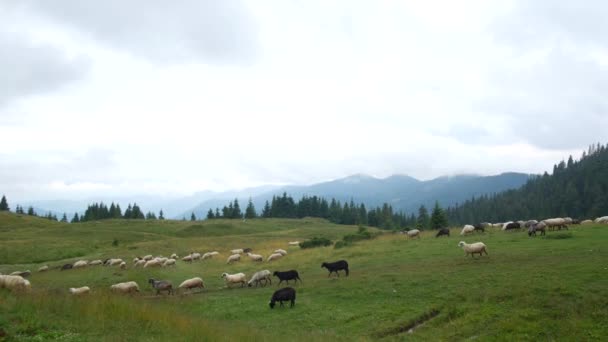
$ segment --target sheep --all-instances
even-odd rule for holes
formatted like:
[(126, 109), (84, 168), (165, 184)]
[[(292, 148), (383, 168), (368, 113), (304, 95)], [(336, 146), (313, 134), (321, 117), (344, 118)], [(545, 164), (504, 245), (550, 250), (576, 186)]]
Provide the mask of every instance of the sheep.
[(201, 258), (201, 254), (199, 253), (192, 253), (191, 256), (193, 261), (196, 260), (200, 260)]
[(178, 288), (181, 289), (186, 290), (190, 290), (195, 288), (199, 288), (203, 289), (205, 288), (203, 280), (199, 277), (195, 277), (195, 278), (188, 279), (184, 281), (180, 284)]
[(506, 230), (506, 228), (508, 225), (513, 223), (513, 221), (509, 221), (504, 223), (501, 225), (501, 230), (504, 230), (502, 231)]
[(267, 259), (267, 263), (268, 262), (279, 259), (283, 257), (283, 255), (279, 253), (275, 253), (271, 254)]
[(437, 232), (436, 237), (439, 237), (445, 235), (448, 237), (450, 236), (450, 232), (449, 228), (442, 228)]
[(420, 230), (416, 229), (411, 229), (413, 230), (408, 230), (407, 233), (408, 238), (412, 238), (416, 237), (420, 238)]
[(231, 264), (232, 262), (239, 261), (241, 257), (240, 254), (234, 254), (230, 256), (229, 256), (227, 260), (227, 264)]
[(467, 256), (470, 254), (473, 258), (474, 254), (479, 254), (480, 256), (485, 252), (487, 256), (488, 254), (487, 249), (485, 244), (481, 242), (471, 243), (473, 244), (468, 244), (464, 241), (460, 241), (458, 245), (460, 247), (466, 252), (465, 256)]
[(499, 228), (500, 226), (500, 229), (503, 225), (503, 223), (494, 223), (493, 225), (492, 223), (492, 227), (497, 228)]
[(38, 272), (44, 272), (48, 271), (49, 267), (46, 265), (43, 266), (38, 269)]
[(299, 277), (299, 273), (295, 270), (291, 270), (289, 271), (283, 271), (285, 272), (275, 271), (272, 275), (280, 278), (279, 285), (284, 281), (289, 282), (289, 280), (293, 280), (296, 284), (298, 279), (302, 284), (302, 280)]
[(300, 242), (298, 241), (292, 241), (287, 244), (290, 246), (299, 246)]
[(339, 278), (339, 274), (338, 271), (343, 270), (345, 270), (346, 274), (346, 276), (349, 276), (349, 266), (346, 260), (340, 260), (332, 263), (323, 262), (321, 266), (323, 268), (325, 268), (330, 272), (328, 276), (329, 278), (331, 275), (331, 273), (335, 272)]
[(180, 257), (175, 253), (174, 253), (169, 257), (172, 259), (177, 259)]
[(163, 264), (157, 259), (152, 259), (148, 261), (147, 260), (143, 267), (145, 268), (152, 267), (159, 267)]
[(486, 222), (481, 222), (480, 225), (484, 228), (488, 228), (492, 227), (492, 223)]
[(546, 234), (546, 225), (544, 222), (540, 222), (530, 226), (528, 229), (528, 234), (530, 238), (532, 235), (536, 236), (536, 232), (539, 231), (540, 231), (543, 236)]
[(136, 268), (141, 266), (142, 268), (147, 262), (147, 261), (143, 259), (139, 260), (134, 266), (135, 268), (136, 266)]
[(597, 218), (593, 221), (596, 223), (608, 223), (608, 216), (605, 216)]
[(250, 253), (254, 250), (251, 248), (244, 248), (243, 251), (243, 253)]
[(90, 266), (94, 266), (101, 265), (104, 263), (100, 260), (94, 260), (90, 262), (89, 265)]
[(211, 251), (213, 252), (208, 252), (209, 255), (213, 257), (214, 256), (219, 255), (220, 253), (216, 251)]
[(502, 230), (507, 231), (505, 230), (519, 229), (521, 228), (521, 224), (518, 222), (509, 222), (504, 225)]
[(465, 225), (462, 229), (460, 235), (466, 235), (473, 232), (475, 229), (475, 227), (471, 225)]
[(274, 253), (278, 253), (282, 255), (283, 256), (287, 255), (288, 254), (287, 251), (286, 251), (282, 249), (278, 249), (273, 252)]
[(151, 255), (147, 255), (142, 258), (146, 261), (150, 261), (149, 260), (153, 259), (153, 256)]
[(142, 259), (138, 257), (136, 257), (133, 259), (133, 263), (135, 264), (140, 260)]
[(296, 294), (296, 290), (291, 287), (287, 287), (278, 290), (274, 292), (269, 303), (270, 308), (273, 309), (275, 306), (275, 302), (279, 302), (281, 307), (283, 307), (283, 302), (287, 301), (291, 301), (290, 308), (292, 308), (295, 304)]
[(79, 260), (73, 264), (73, 268), (79, 268), (86, 267), (88, 265), (88, 261), (84, 260)]
[(244, 250), (242, 249), (233, 249), (232, 251), (231, 249), (231, 254), (240, 254), (244, 253)]
[(593, 223), (593, 220), (585, 220), (581, 221), (581, 224), (589, 224)]
[(212, 256), (208, 251), (206, 254), (205, 252), (202, 256), (202, 260), (204, 260), (212, 258)]
[(231, 285), (229, 284), (241, 283), (241, 287), (245, 286), (246, 282), (246, 276), (244, 273), (240, 273), (232, 274), (224, 273), (223, 272), (222, 277), (225, 281), (227, 286)]
[(114, 258), (110, 259), (107, 259), (104, 264), (104, 265), (109, 266), (113, 266), (120, 265), (123, 261), (122, 259), (118, 258), (114, 259)]
[(190, 255), (186, 255), (188, 256), (184, 256), (182, 259), (182, 261), (188, 262), (192, 262), (192, 256)]
[(90, 288), (87, 286), (82, 286), (84, 287), (76, 288), (69, 288), (69, 292), (73, 295), (77, 296), (84, 295), (90, 293)]
[(65, 264), (61, 267), (61, 271), (65, 270), (72, 269), (73, 265), (71, 264)]
[(128, 282), (118, 283), (110, 286), (111, 292), (129, 293), (136, 292), (140, 292), (140, 290), (138, 284), (134, 281), (130, 281)]
[(551, 219), (546, 219), (542, 221), (548, 226), (546, 227), (552, 230), (553, 230), (557, 227), (560, 231), (562, 228), (567, 229), (566, 222), (566, 220), (562, 218), (549, 218)]
[(252, 277), (247, 283), (248, 287), (252, 287), (254, 283), (257, 288), (258, 284), (262, 282), (263, 279), (264, 283), (262, 286), (266, 286), (266, 282), (270, 282), (271, 285), (272, 283), (271, 276), (271, 272), (268, 270), (263, 270), (255, 273)]
[(481, 223), (477, 223), (479, 224), (474, 225), (474, 231), (479, 231), (483, 233), (484, 231), (485, 233), (485, 228), (483, 224)]
[(162, 257), (157, 257), (156, 260), (157, 260), (162, 264), (167, 260), (170, 258)]
[(126, 262), (123, 261), (119, 266), (121, 269), (126, 269)]
[(174, 293), (172, 284), (170, 281), (162, 280), (157, 281), (157, 280), (151, 278), (151, 279), (148, 280), (148, 283), (157, 291), (156, 294), (159, 295), (161, 291), (167, 291), (169, 295), (173, 295)]
[(531, 228), (530, 227), (537, 224), (539, 222), (536, 220), (529, 220), (524, 223), (523, 227), (527, 228)]
[(10, 275), (13, 276), (19, 276), (23, 278), (26, 278), (30, 276), (31, 275), (31, 271), (29, 270), (25, 270), (27, 271), (16, 271), (11, 273)]
[(29, 281), (20, 276), (16, 275), (0, 275), (0, 289), (5, 288), (14, 291), (27, 291), (31, 290), (31, 285)]
[(169, 266), (176, 265), (176, 259), (174, 259), (170, 258), (172, 259), (168, 259), (161, 265), (164, 267)]
[(252, 261), (257, 261), (262, 262), (263, 260), (263, 256), (258, 254), (247, 253), (247, 254)]
[(573, 219), (569, 217), (564, 217), (563, 220), (564, 218), (564, 222), (567, 226), (567, 224), (571, 224), (573, 223)]

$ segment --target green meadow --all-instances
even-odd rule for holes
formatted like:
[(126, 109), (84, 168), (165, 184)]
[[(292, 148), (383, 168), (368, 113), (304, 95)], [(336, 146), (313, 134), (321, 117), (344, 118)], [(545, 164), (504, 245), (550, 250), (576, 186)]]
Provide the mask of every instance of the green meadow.
[[(357, 231), (359, 227), (332, 224), (322, 218), (191, 221), (112, 220), (71, 224), (0, 212), (0, 274), (30, 269), (32, 289), (29, 293), (16, 293), (0, 289), (0, 340), (19, 341), (61, 340), (66, 341), (268, 341), (381, 340), (446, 341), (469, 340), (492, 341), (604, 341), (608, 339), (608, 225), (573, 226), (567, 231), (548, 232), (546, 237), (529, 238), (526, 233), (493, 230), (461, 237), (459, 228), (452, 228), (451, 237), (435, 238), (433, 231), (423, 232), (420, 239), (409, 240), (405, 235), (386, 232), (371, 240), (360, 241), (344, 248), (324, 247), (305, 249), (288, 246), (288, 242), (322, 236), (336, 241)], [(220, 274), (244, 272), (248, 277), (262, 268), (271, 271), (297, 269), (304, 283), (293, 285), (297, 291), (296, 307), (269, 309), (268, 302), (278, 283), (275, 277), (271, 286), (252, 288), (227, 288)], [(214, 259), (188, 263), (179, 261), (175, 267), (146, 269), (132, 267), (134, 257), (148, 254), (168, 256), (176, 252), (180, 257), (193, 251), (202, 253), (216, 249), (222, 254)], [(156, 296), (147, 282), (148, 278), (171, 280), (176, 288), (184, 279), (202, 277), (207, 288), (199, 292)], [(245, 257), (235, 264), (226, 265), (230, 249), (246, 247), (266, 257), (277, 248), (287, 249), (288, 255), (277, 261), (256, 263)], [(94, 266), (82, 269), (61, 271), (56, 267), (81, 259), (91, 260), (112, 257), (126, 260), (129, 268)], [(483, 241), (488, 247), (489, 256), (468, 258), (457, 245), (460, 240), (469, 242)], [(320, 263), (346, 259), (351, 269), (350, 277), (330, 277)], [(139, 284), (141, 292), (135, 295), (110, 294), (109, 285), (132, 280)], [(67, 288), (89, 286), (92, 291), (88, 296), (72, 297)], [(47, 264), (52, 269), (41, 274), (35, 270)]]

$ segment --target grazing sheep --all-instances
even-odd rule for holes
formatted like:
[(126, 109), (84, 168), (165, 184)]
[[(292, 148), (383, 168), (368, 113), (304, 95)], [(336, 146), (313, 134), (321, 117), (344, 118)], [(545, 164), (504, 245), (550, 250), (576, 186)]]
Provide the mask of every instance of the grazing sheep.
[(488, 255), (487, 251), (486, 246), (485, 244), (481, 242), (477, 242), (472, 244), (468, 244), (464, 241), (460, 241), (458, 245), (460, 247), (466, 252), (465, 256), (467, 256), (470, 254), (473, 258), (474, 254), (479, 254), (480, 256), (485, 252), (487, 256)]
[(246, 282), (246, 275), (243, 273), (239, 273), (233, 274), (223, 273), (222, 276), (223, 277), (228, 287), (230, 284), (241, 283), (241, 287), (245, 286)]
[(566, 220), (562, 218), (549, 218), (551, 219), (546, 219), (541, 222), (544, 222), (550, 230), (554, 230), (557, 227), (560, 231), (562, 228), (567, 229), (569, 228), (566, 225)]
[(271, 285), (272, 283), (271, 276), (271, 272), (268, 270), (263, 270), (255, 273), (252, 277), (248, 282), (248, 287), (252, 287), (254, 283), (257, 288), (258, 284), (264, 281), (264, 282), (262, 286), (265, 286), (268, 281)]
[(27, 291), (31, 290), (31, 285), (29, 281), (20, 276), (16, 275), (0, 275), (0, 289), (5, 288), (14, 291)]
[(207, 253), (212, 256), (216, 256), (220, 254), (218, 251), (214, 251)]
[(596, 223), (608, 223), (608, 216), (605, 216), (597, 218), (593, 221)]
[(178, 259), (179, 258), (177, 254), (175, 253), (174, 253), (169, 257), (172, 259)]
[(176, 259), (175, 259), (169, 258), (171, 259), (167, 259), (162, 265), (164, 267), (169, 266), (176, 265)]
[(270, 308), (273, 309), (275, 306), (275, 302), (279, 302), (281, 307), (283, 307), (283, 302), (289, 301), (291, 302), (290, 307), (291, 309), (295, 305), (296, 293), (295, 289), (290, 287), (286, 287), (278, 290), (274, 292), (269, 303)]
[(142, 258), (146, 261), (150, 261), (149, 260), (153, 259), (153, 256), (151, 255), (147, 255)]
[(209, 259), (213, 257), (208, 251), (206, 254), (205, 252), (202, 256), (202, 260), (204, 260)]
[(152, 267), (161, 267), (162, 265), (162, 263), (157, 259), (151, 259), (145, 263), (143, 267), (145, 268)]
[(119, 266), (121, 269), (126, 269), (126, 262), (123, 261)]
[(192, 253), (191, 256), (193, 261), (196, 260), (200, 260), (201, 258), (201, 254), (199, 253)]
[(112, 292), (128, 293), (139, 292), (140, 292), (140, 290), (138, 284), (134, 281), (130, 281), (128, 282), (118, 283), (110, 286), (110, 288)]
[(135, 268), (136, 266), (136, 268), (141, 266), (142, 268), (147, 262), (147, 261), (143, 259), (139, 260), (134, 266)]
[(489, 228), (493, 226), (492, 223), (487, 222), (484, 222), (480, 223), (481, 226), (485, 228)]
[(511, 224), (512, 223), (514, 222), (512, 221), (508, 221), (504, 223), (501, 226), (501, 230), (504, 230), (502, 231), (506, 230), (507, 225)]
[(120, 265), (123, 261), (122, 259), (118, 258), (114, 259), (108, 259), (104, 264), (107, 266), (113, 266)]
[(156, 260), (157, 260), (162, 264), (167, 260), (170, 258), (162, 257), (157, 257)]
[(151, 279), (148, 280), (148, 283), (157, 291), (156, 294), (159, 295), (161, 291), (166, 291), (170, 295), (174, 294), (172, 283), (170, 281), (162, 280), (157, 281), (157, 280), (151, 278)]
[(90, 293), (90, 288), (87, 286), (83, 286), (85, 287), (75, 288), (69, 288), (69, 292), (73, 295), (77, 296), (84, 295)]
[(274, 261), (272, 260), (277, 260), (283, 257), (283, 254), (279, 253), (275, 253), (271, 254), (267, 259), (267, 262)]
[(581, 224), (589, 224), (593, 223), (593, 220), (585, 220), (581, 221)]
[(188, 279), (182, 282), (179, 286), (180, 289), (187, 290), (191, 290), (195, 288), (199, 288), (203, 289), (205, 288), (203, 280), (199, 277), (195, 277), (195, 278)]
[(138, 261), (142, 259), (138, 257), (135, 257), (133, 260), (133, 262), (134, 264), (138, 262)]
[(88, 261), (84, 260), (79, 260), (73, 264), (73, 268), (79, 268), (86, 267), (88, 265)]
[(230, 256), (229, 256), (227, 260), (227, 264), (231, 264), (232, 262), (239, 261), (241, 257), (240, 254), (234, 254)]
[(481, 223), (477, 223), (479, 224), (474, 225), (474, 231), (479, 231), (483, 233), (484, 231), (485, 233), (485, 228), (483, 224)]
[(466, 235), (473, 232), (475, 229), (475, 227), (471, 225), (465, 225), (462, 229), (460, 235)]
[(262, 262), (263, 260), (263, 256), (258, 254), (247, 253), (247, 254), (252, 261), (257, 261)]
[(328, 277), (330, 277), (331, 273), (335, 272), (339, 278), (339, 274), (338, 271), (343, 270), (345, 270), (346, 276), (349, 276), (349, 266), (346, 260), (340, 260), (332, 263), (323, 262), (321, 266), (322, 268), (326, 268), (329, 272)]
[(287, 255), (288, 254), (287, 251), (286, 251), (282, 249), (278, 249), (273, 252), (274, 253), (278, 253), (282, 255), (283, 256)]
[(539, 231), (540, 231), (543, 236), (546, 234), (546, 225), (544, 222), (540, 222), (530, 226), (528, 229), (528, 234), (530, 238), (532, 235), (536, 236), (536, 232)]
[(191, 262), (193, 261), (191, 260), (193, 260), (191, 255), (186, 255), (188, 256), (184, 256), (182, 259), (182, 261)]
[(299, 277), (299, 273), (295, 270), (291, 270), (289, 271), (283, 271), (285, 272), (275, 271), (272, 275), (280, 278), (279, 285), (284, 281), (289, 282), (289, 280), (293, 280), (296, 284), (298, 279), (302, 284), (302, 280)]
[(408, 230), (407, 233), (408, 238), (412, 238), (416, 237), (420, 238), (420, 230), (416, 229), (411, 229), (413, 230)]
[(49, 267), (46, 265), (43, 266), (38, 269), (38, 272), (44, 272), (48, 271)]
[(300, 242), (298, 241), (292, 241), (287, 244), (290, 246), (299, 246)]
[(503, 223), (496, 223), (492, 224), (492, 227), (499, 228), (500, 226), (500, 229), (503, 225)]
[(11, 273), (10, 275), (13, 276), (19, 276), (23, 278), (26, 278), (30, 276), (31, 275), (31, 271), (29, 270), (25, 270), (27, 271), (16, 271)]
[(243, 251), (243, 253), (250, 253), (254, 250), (251, 248), (244, 248)]
[(101, 265), (103, 264), (102, 260), (94, 260), (90, 262), (89, 265), (90, 266), (94, 266)]
[(72, 269), (73, 265), (71, 264), (65, 264), (61, 267), (61, 271), (65, 270)]
[(571, 224), (573, 223), (573, 219), (569, 217), (562, 218), (564, 219), (564, 224), (569, 225), (567, 224)]
[(244, 250), (242, 249), (233, 249), (232, 251), (231, 249), (231, 254), (240, 254), (244, 253)]
[(534, 225), (538, 223), (538, 221), (536, 220), (529, 220), (524, 223), (523, 227), (528, 228), (529, 228)]
[(442, 228), (437, 232), (436, 237), (439, 237), (444, 235), (448, 237), (450, 236), (450, 232), (449, 228)]
[(518, 222), (509, 222), (504, 224), (502, 230), (504, 231), (508, 230), (519, 229), (521, 228), (521, 224)]

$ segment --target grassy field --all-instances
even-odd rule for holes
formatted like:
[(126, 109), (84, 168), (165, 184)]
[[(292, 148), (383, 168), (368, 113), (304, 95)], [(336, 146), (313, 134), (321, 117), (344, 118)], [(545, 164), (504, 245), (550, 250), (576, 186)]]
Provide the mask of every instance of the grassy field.
[[(31, 274), (32, 292), (18, 295), (0, 289), (0, 340), (130, 341), (205, 340), (392, 340), (449, 341), (470, 339), (516, 341), (530, 340), (599, 341), (608, 339), (608, 226), (574, 226), (567, 232), (549, 232), (547, 237), (528, 238), (525, 233), (493, 230), (465, 238), (467, 242), (484, 241), (491, 255), (468, 259), (457, 245), (461, 238), (455, 228), (450, 238), (435, 238), (433, 232), (424, 232), (420, 240), (408, 240), (404, 235), (391, 233), (341, 249), (327, 247), (302, 250), (287, 246), (287, 242), (322, 235), (334, 240), (357, 231), (357, 227), (335, 225), (319, 219), (285, 220), (277, 219), (238, 221), (219, 220), (208, 222), (162, 221), (105, 221), (70, 225), (0, 212), (0, 273), (29, 269), (34, 271), (41, 265), (58, 266), (74, 260), (120, 257), (130, 262), (135, 255), (177, 253), (181, 256), (192, 250), (201, 252), (216, 250), (221, 252), (221, 258), (188, 264), (181, 262), (172, 269), (126, 269), (103, 267), (64, 271), (55, 270)], [(269, 309), (267, 302), (277, 286), (261, 288), (225, 288), (220, 274), (242, 272), (249, 276), (260, 269), (279, 270), (297, 269), (304, 283), (297, 285), (296, 307)], [(194, 276), (203, 277), (207, 288), (199, 294), (155, 297), (147, 282), (150, 277), (171, 280), (175, 285)], [(249, 247), (266, 256), (277, 247), (287, 249), (289, 254), (278, 262), (257, 264), (245, 259), (233, 265), (224, 264), (230, 248)], [(327, 271), (320, 268), (321, 262), (347, 259), (351, 267), (351, 277), (327, 278)], [(137, 281), (143, 293), (135, 296), (112, 295), (109, 291), (110, 284), (129, 280)], [(92, 294), (81, 299), (68, 296), (67, 288), (85, 285), (92, 287)], [(423, 320), (410, 334), (408, 329)]]

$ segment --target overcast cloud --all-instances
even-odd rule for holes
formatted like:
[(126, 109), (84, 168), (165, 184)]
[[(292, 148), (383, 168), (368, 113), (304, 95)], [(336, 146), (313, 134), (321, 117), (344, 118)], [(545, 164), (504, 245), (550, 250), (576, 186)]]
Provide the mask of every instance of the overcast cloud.
[(174, 4), (163, 1), (8, 1), (0, 3), (0, 142), (0, 192), (16, 200), (143, 194), (182, 195), (204, 190), (222, 190), (267, 184), (306, 184), (362, 173), (382, 177), (403, 173), (422, 179), (458, 173), (496, 174), (507, 171), (541, 173), (569, 154), (579, 155), (590, 143), (608, 140), (608, 103), (605, 96), (608, 85), (608, 47), (606, 42), (608, 5), (600, 1), (460, 1), (381, 2), (373, 1), (181, 1)]

